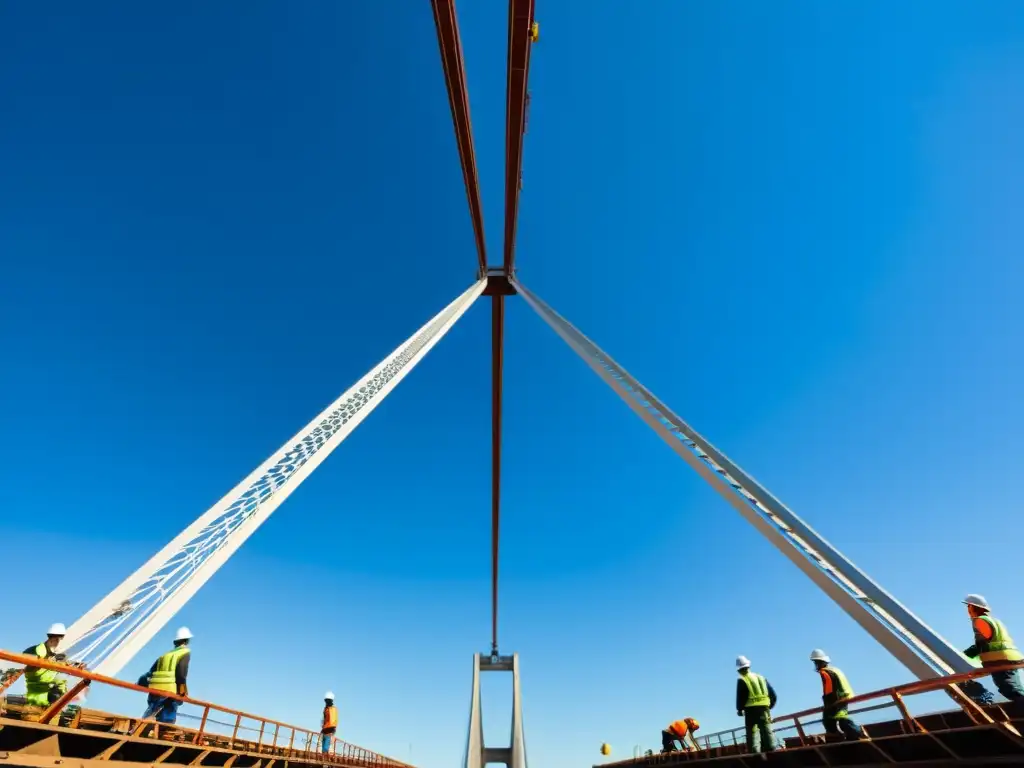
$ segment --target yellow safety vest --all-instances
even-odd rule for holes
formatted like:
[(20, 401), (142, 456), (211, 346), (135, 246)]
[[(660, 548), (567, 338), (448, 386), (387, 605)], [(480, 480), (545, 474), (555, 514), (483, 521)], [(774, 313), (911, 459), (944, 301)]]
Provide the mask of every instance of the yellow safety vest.
[(186, 646), (177, 648), (163, 655), (158, 659), (154, 670), (150, 675), (149, 688), (173, 693), (177, 693), (176, 674), (177, 665), (182, 658), (190, 653), (190, 649)]
[(748, 690), (748, 698), (744, 708), (761, 707), (766, 707), (770, 706), (770, 699), (767, 680), (762, 676), (752, 672), (745, 675), (741, 675), (741, 679), (745, 682)]
[(977, 646), (979, 651), (979, 658), (983, 665), (995, 665), (1024, 660), (1024, 656), (1016, 647), (1004, 624), (997, 619), (986, 615), (975, 619), (987, 622), (993, 630), (992, 638), (986, 641), (979, 634)]
[[(40, 696), (44, 697), (58, 680), (58, 673), (54, 670), (28, 666), (25, 670), (25, 679), (28, 698), (33, 701), (38, 700)], [(47, 659), (49, 655), (46, 644), (42, 643), (30, 651), (40, 659)]]

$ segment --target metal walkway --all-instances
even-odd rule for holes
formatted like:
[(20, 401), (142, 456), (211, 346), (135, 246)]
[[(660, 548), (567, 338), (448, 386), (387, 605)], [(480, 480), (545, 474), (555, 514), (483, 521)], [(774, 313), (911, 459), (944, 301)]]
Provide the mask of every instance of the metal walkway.
[[(660, 753), (612, 763), (602, 763), (594, 768), (653, 766), (658, 768), (705, 765), (717, 768), (751, 768), (755, 766), (790, 766), (794, 768), (864, 768), (884, 766), (1024, 766), (1024, 712), (1008, 705), (980, 707), (962, 693), (959, 686), (968, 680), (986, 676), (991, 672), (977, 672), (922, 681), (854, 697), (850, 702), (852, 711), (868, 738), (850, 743), (842, 737), (810, 732), (815, 726), (820, 732), (821, 708), (773, 718), (775, 733), (783, 748), (767, 755), (752, 754), (748, 751), (743, 727), (697, 738), (700, 749), (687, 752)], [(959, 705), (959, 709), (922, 715), (912, 715), (906, 700), (915, 695), (940, 692), (948, 693)], [(898, 719), (864, 722), (876, 713), (897, 709)]]
[(315, 766), (335, 766), (339, 768), (413, 768), (404, 763), (340, 740), (334, 740), (330, 753), (320, 753), (320, 733), (186, 697), (172, 696), (180, 701), (179, 722), (173, 726), (133, 717), (77, 707), (70, 703), (93, 685), (138, 692), (139, 711), (143, 710), (148, 689), (74, 668), (0, 651), (0, 661), (55, 669), (78, 681), (59, 702), (47, 709), (26, 705), (23, 696), (10, 695), (0, 698), (0, 768), (108, 768), (131, 765), (216, 766), (220, 768), (305, 768)]

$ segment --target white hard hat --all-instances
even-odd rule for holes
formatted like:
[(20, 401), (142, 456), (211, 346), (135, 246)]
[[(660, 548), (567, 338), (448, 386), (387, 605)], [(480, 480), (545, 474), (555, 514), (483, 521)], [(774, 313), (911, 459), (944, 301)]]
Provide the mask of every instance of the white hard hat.
[(66, 635), (66, 628), (64, 624), (60, 623), (55, 623), (50, 626), (47, 632), (47, 636), (62, 636)]
[(188, 627), (180, 627), (175, 636), (175, 641), (189, 640), (193, 638), (193, 634), (191, 632)]
[(324, 699), (329, 700), (334, 700), (335, 696), (333, 692), (334, 691), (327, 691), (324, 695)]
[(976, 594), (968, 594), (963, 602), (967, 605), (972, 605), (982, 609), (989, 610), (990, 607), (986, 600), (983, 596)]
[(829, 663), (830, 659), (828, 655), (821, 649), (814, 649), (809, 656), (812, 661), (819, 661)]
[(751, 663), (747, 657), (741, 655), (736, 658), (736, 669), (739, 670), (750, 667)]

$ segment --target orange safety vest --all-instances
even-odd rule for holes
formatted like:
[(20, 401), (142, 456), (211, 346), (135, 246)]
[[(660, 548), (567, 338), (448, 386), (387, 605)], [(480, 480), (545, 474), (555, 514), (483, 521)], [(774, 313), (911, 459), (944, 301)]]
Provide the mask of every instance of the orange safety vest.
[(669, 725), (668, 731), (675, 734), (680, 740), (687, 735), (689, 728), (688, 724), (683, 720), (678, 720)]
[(322, 729), (336, 729), (338, 722), (338, 715), (337, 708), (333, 706), (329, 706), (324, 708)]

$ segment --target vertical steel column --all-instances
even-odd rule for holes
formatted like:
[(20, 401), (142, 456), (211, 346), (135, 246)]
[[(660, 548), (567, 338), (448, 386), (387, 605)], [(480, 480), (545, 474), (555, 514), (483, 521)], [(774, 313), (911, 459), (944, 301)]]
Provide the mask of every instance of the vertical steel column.
[(404, 378), (482, 294), (487, 282), (485, 277), (465, 291), (321, 413), (218, 502), (70, 627), (64, 644), (73, 658), (88, 662), (93, 671), (112, 677), (150, 640), (249, 537)]
[(960, 652), (854, 565), (808, 525), (676, 415), (594, 343), (520, 283), (512, 280), (515, 289), (552, 329), (681, 457), (771, 542), (884, 647), (921, 679), (970, 671), (975, 668)]

